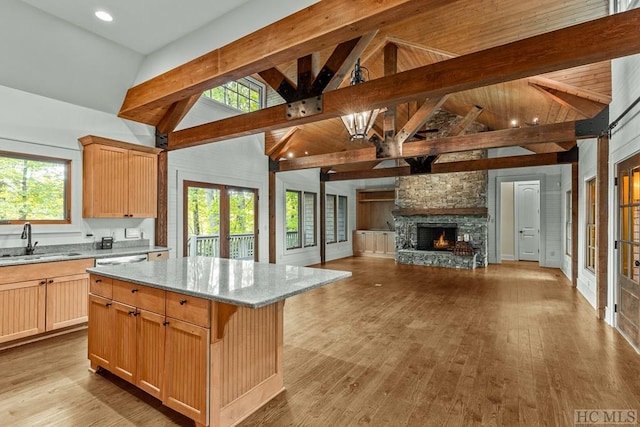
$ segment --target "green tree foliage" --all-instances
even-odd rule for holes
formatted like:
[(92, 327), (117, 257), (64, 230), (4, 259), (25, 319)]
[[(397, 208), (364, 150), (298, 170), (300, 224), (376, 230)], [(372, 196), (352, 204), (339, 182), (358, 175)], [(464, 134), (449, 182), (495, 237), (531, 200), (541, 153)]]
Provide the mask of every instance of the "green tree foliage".
[[(221, 196), (219, 189), (188, 187), (188, 229), (189, 235), (219, 235), (220, 229), (221, 214), (220, 210)], [(254, 208), (254, 195), (253, 191), (230, 190), (228, 194), (230, 235), (243, 234), (254, 234), (255, 213)]]
[(66, 182), (68, 162), (54, 162), (24, 158), (17, 158), (0, 156), (0, 219), (7, 220), (66, 220)]
[(300, 199), (300, 192), (294, 191), (286, 191), (286, 231), (289, 232), (295, 231), (299, 231)]

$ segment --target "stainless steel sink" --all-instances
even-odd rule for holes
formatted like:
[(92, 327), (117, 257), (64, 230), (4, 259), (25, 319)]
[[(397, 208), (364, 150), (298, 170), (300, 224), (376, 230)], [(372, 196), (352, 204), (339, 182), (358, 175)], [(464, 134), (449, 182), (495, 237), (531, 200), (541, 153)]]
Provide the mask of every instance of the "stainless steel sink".
[(4, 261), (25, 260), (42, 260), (58, 258), (63, 258), (77, 256), (81, 255), (81, 253), (73, 252), (67, 252), (63, 253), (49, 253), (29, 255), (14, 255), (4, 256), (0, 257), (0, 262)]

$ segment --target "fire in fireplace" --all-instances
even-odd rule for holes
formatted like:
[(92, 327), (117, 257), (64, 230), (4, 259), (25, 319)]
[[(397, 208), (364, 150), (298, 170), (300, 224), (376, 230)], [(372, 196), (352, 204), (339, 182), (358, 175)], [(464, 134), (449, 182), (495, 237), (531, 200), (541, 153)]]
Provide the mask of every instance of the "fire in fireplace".
[(417, 250), (440, 251), (451, 251), (454, 249), (457, 238), (457, 224), (443, 224), (417, 223)]

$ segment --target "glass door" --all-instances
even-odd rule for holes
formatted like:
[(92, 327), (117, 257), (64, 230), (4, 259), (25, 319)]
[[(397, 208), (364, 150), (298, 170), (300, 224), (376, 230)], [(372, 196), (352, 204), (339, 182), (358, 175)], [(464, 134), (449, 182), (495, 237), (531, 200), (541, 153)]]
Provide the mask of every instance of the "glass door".
[(618, 185), (619, 189), (618, 200), (619, 224), (618, 251), (619, 255), (617, 293), (618, 299), (617, 326), (636, 346), (640, 345), (640, 245), (640, 154), (639, 154), (621, 163), (618, 167)]
[(231, 187), (203, 182), (185, 181), (184, 186), (183, 216), (184, 256), (206, 256), (239, 259), (258, 260), (257, 246), (257, 205), (258, 199), (257, 190), (244, 188)]

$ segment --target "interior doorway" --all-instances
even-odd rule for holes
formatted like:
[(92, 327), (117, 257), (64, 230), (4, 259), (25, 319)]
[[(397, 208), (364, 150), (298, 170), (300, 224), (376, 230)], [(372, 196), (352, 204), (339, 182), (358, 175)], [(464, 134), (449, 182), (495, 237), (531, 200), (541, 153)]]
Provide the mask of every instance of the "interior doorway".
[(183, 191), (183, 256), (209, 256), (235, 259), (258, 260), (258, 189), (234, 187), (203, 182), (185, 181)]
[(499, 260), (505, 260), (540, 261), (540, 248), (541, 244), (540, 237), (540, 209), (540, 180), (514, 181), (505, 181), (500, 182), (499, 223), (497, 229), (499, 233)]

